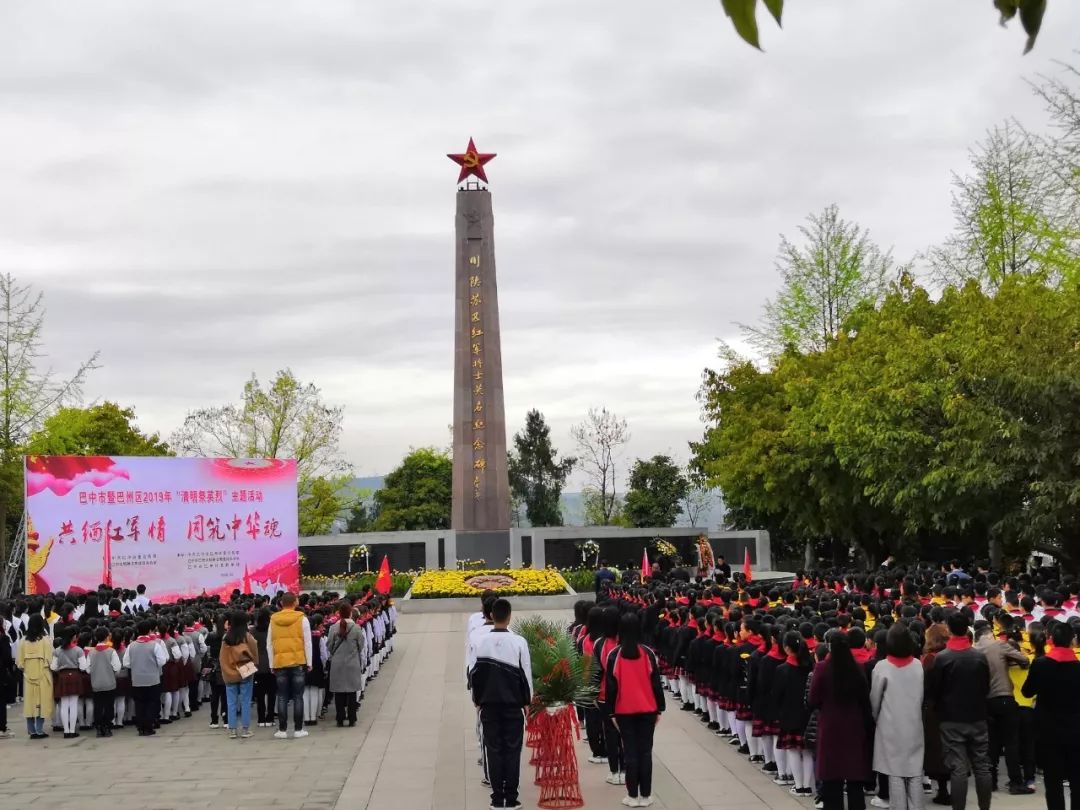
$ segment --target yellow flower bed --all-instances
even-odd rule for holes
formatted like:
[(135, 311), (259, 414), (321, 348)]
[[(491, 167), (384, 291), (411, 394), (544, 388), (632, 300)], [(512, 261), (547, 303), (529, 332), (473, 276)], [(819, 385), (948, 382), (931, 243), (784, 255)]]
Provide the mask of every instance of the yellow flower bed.
[(419, 575), (413, 583), (412, 598), (442, 598), (479, 596), (487, 587), (500, 595), (549, 595), (566, 593), (565, 582), (557, 572), (551, 570), (515, 569), (489, 569), (476, 571), (427, 571)]

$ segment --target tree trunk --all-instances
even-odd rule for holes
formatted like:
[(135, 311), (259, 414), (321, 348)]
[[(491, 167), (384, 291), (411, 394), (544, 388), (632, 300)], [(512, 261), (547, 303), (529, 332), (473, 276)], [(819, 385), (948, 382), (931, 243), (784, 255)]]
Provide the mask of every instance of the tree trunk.
[(810, 539), (806, 539), (804, 546), (804, 570), (809, 570), (813, 568), (814, 560), (814, 541)]

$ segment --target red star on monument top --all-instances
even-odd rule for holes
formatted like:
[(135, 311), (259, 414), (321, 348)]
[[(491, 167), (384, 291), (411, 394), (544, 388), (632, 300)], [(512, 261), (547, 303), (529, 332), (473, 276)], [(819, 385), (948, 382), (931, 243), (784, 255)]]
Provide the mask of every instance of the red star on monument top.
[(449, 158), (462, 167), (459, 174), (458, 183), (463, 181), (471, 174), (486, 183), (489, 182), (484, 169), (484, 165), (496, 156), (496, 153), (479, 153), (476, 149), (473, 139), (470, 137), (466, 151), (460, 154), (447, 154)]

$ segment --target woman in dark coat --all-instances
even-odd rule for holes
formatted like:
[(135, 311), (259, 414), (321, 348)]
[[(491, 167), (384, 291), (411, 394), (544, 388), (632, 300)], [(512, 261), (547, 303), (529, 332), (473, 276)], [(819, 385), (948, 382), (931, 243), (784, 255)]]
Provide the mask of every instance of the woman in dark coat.
[[(944, 762), (943, 749), (939, 723), (935, 709), (924, 699), (923, 712), (924, 746), (924, 773), (937, 783), (937, 793), (932, 800), (934, 804), (951, 806), (951, 798), (949, 794), (949, 773)], [(945, 647), (949, 637), (948, 630), (942, 624), (932, 624), (927, 631), (924, 644), (922, 663), (925, 678), (933, 667), (936, 656)]]
[(817, 777), (822, 783), (823, 810), (844, 810), (844, 792), (846, 786), (848, 810), (865, 810), (864, 786), (871, 778), (871, 754), (873, 740), (872, 719), (869, 697), (869, 688), (863, 669), (855, 662), (844, 634), (834, 630), (829, 637), (829, 657), (814, 672), (810, 686), (808, 708), (819, 710), (816, 765)]

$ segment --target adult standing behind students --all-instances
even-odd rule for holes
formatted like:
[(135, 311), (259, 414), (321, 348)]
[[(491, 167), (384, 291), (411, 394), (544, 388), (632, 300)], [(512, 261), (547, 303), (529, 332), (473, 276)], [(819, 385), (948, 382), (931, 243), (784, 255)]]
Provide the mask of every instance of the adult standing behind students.
[(518, 801), (521, 750), (523, 741), (524, 713), (532, 698), (531, 660), (526, 640), (509, 631), (511, 608), (509, 600), (500, 597), (492, 607), (493, 629), (479, 642), (472, 680), (473, 703), (479, 708), (491, 790), (491, 807), (517, 810), (523, 806)]
[(357, 717), (357, 694), (363, 687), (363, 666), (364, 636), (362, 629), (352, 618), (352, 606), (345, 600), (338, 605), (338, 621), (327, 638), (330, 665), (328, 690), (334, 695), (337, 727), (343, 727), (347, 719), (349, 727), (355, 726)]
[(312, 636), (308, 618), (296, 609), (297, 596), (290, 592), (281, 597), (281, 610), (272, 615), (267, 640), (271, 670), (275, 674), (277, 691), (277, 708), (278, 730), (273, 736), (278, 739), (288, 739), (287, 724), (287, 712), (289, 700), (293, 701), (293, 712), (294, 738), (307, 737), (308, 733), (303, 724), (304, 716), (303, 696), (306, 684), (305, 675), (311, 669), (312, 655)]
[(229, 734), (230, 739), (236, 739), (240, 725), (239, 737), (245, 739), (251, 737), (250, 726), (253, 683), (258, 660), (258, 650), (256, 640), (248, 630), (248, 617), (244, 611), (233, 611), (229, 616), (229, 626), (221, 645), (219, 657), (222, 678), (225, 685)]
[(987, 698), (990, 686), (990, 671), (986, 656), (973, 647), (968, 634), (969, 620), (962, 612), (955, 612), (946, 619), (950, 635), (945, 649), (937, 654), (926, 680), (927, 700), (934, 706), (940, 725), (945, 764), (949, 771), (953, 810), (965, 810), (969, 771), (974, 774), (979, 810), (990, 810), (992, 783), (990, 768), (987, 716)]
[(665, 700), (660, 679), (659, 666), (654, 652), (650, 648), (640, 645), (640, 621), (636, 613), (626, 612), (620, 619), (618, 632), (619, 644), (602, 664), (606, 671), (606, 708), (622, 739), (627, 795), (621, 802), (628, 807), (648, 807), (654, 803), (651, 793), (652, 785), (652, 753), (655, 728), (665, 707)]
[(1013, 685), (1009, 675), (1009, 666), (1027, 669), (1029, 665), (1028, 657), (1014, 646), (995, 637), (992, 622), (977, 624), (975, 649), (984, 654), (989, 665), (990, 683), (987, 701), (989, 753), (993, 791), (998, 787), (998, 766), (1003, 750), (1009, 781), (1009, 794), (1014, 795), (1029, 795), (1035, 792), (1034, 788), (1027, 787), (1024, 781), (1019, 752), (1019, 707), (1013, 695)]
[(1072, 626), (1058, 621), (1050, 629), (1050, 638), (1054, 646), (1032, 663), (1022, 689), (1023, 696), (1035, 699), (1035, 725), (1037, 736), (1038, 757), (1044, 769), (1045, 799), (1048, 810), (1064, 810), (1063, 779), (1070, 782), (1070, 801), (1072, 810), (1080, 810), (1080, 741), (1077, 737), (1077, 730), (1080, 726), (1080, 664), (1072, 647), (1075, 640)]
[(922, 779), (924, 759), (924, 735), (922, 717), (924, 678), (922, 667), (914, 657), (915, 643), (906, 625), (898, 622), (888, 630), (885, 640), (886, 659), (878, 662), (872, 671), (870, 699), (876, 725), (873, 752), (873, 769), (889, 778), (889, 810), (922, 810), (924, 803)]
[(822, 782), (821, 796), (824, 810), (844, 810), (844, 795), (846, 787), (848, 810), (865, 810), (864, 786), (871, 778), (870, 752), (873, 740), (871, 711), (868, 686), (863, 669), (854, 659), (845, 635), (839, 631), (832, 631), (828, 637), (829, 657), (814, 671), (810, 684), (807, 704), (810, 709), (818, 709), (816, 777)]
[(43, 739), (49, 736), (44, 729), (45, 718), (53, 714), (53, 693), (50, 663), (53, 653), (53, 644), (44, 618), (36, 613), (29, 617), (25, 636), (20, 645), (16, 660), (16, 667), (23, 672), (23, 710), (28, 733), (31, 739)]

